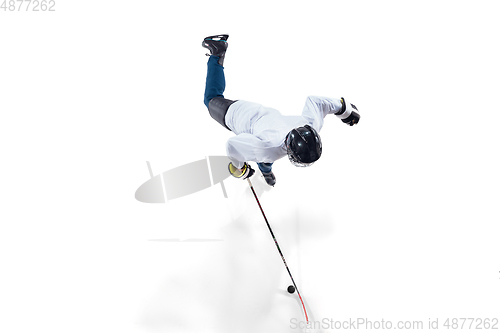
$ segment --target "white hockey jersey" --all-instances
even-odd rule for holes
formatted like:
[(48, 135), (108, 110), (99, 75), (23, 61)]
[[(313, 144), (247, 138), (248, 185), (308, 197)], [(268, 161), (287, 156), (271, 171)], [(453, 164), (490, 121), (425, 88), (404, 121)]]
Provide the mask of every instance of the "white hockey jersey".
[(240, 168), (248, 161), (271, 163), (287, 155), (285, 141), (287, 134), (293, 129), (300, 126), (309, 125), (319, 132), (323, 126), (325, 115), (341, 111), (342, 105), (340, 99), (336, 99), (314, 96), (308, 96), (301, 116), (284, 116), (278, 110), (255, 103), (242, 100), (238, 100), (230, 106), (225, 117), (226, 125), (237, 135), (227, 140), (226, 151), (227, 155), (235, 166)]

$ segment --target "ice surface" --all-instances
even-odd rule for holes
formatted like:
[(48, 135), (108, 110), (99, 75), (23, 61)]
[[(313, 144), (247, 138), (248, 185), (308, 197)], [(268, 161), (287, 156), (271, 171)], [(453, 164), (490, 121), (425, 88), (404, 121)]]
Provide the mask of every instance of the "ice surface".
[[(150, 161), (153, 175), (211, 156), (223, 155), (231, 133), (212, 120), (202, 102), (207, 62), (200, 40), (207, 35), (230, 33), (229, 46), (225, 61), (226, 97), (263, 103), (289, 115), (299, 115), (308, 95), (344, 97), (360, 109), (361, 123), (351, 128), (329, 115), (322, 130), (323, 157), (309, 169), (294, 168), (285, 158), (275, 163), (276, 187), (271, 189), (257, 176), (253, 183), (313, 321), (325, 324), (361, 319), (369, 321), (422, 321), (426, 330), (429, 320), (466, 317), (493, 318), (500, 314), (499, 172), (498, 154), (500, 111), (498, 104), (498, 79), (500, 75), (496, 2), (421, 1), (417, 3), (394, 1), (334, 1), (172, 2), (85, 2), (56, 2), (56, 12), (2, 11), (0, 21), (2, 39), (0, 93), (2, 158), (0, 165), (0, 332), (140, 332), (299, 332), (291, 325), (304, 319), (299, 301), (285, 290), (291, 282), (247, 183), (231, 178), (223, 181), (229, 198), (225, 199), (220, 184), (160, 205), (136, 201), (134, 191), (151, 177), (145, 161)], [(340, 329), (318, 328), (326, 333)]]

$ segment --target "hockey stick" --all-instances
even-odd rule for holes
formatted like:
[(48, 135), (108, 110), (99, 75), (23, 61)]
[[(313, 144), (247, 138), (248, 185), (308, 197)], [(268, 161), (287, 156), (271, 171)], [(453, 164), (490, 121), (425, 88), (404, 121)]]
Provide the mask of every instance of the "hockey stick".
[(306, 320), (306, 322), (309, 322), (308, 317), (305, 306), (299, 291), (285, 260), (284, 256), (280, 248), (265, 214), (259, 201), (249, 177), (247, 180), (256, 200), (264, 218), (268, 228), (273, 238), (273, 239), (281, 257), (290, 277), (301, 302), (304, 312)]

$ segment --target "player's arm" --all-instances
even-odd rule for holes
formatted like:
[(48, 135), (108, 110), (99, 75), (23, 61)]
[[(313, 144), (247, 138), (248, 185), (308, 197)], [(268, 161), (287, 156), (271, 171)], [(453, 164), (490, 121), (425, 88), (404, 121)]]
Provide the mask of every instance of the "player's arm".
[(235, 177), (245, 179), (253, 175), (254, 171), (247, 162), (257, 160), (256, 152), (262, 147), (262, 141), (253, 135), (246, 133), (242, 133), (233, 137), (232, 137), (227, 141), (226, 148), (226, 153), (231, 161), (229, 168), (230, 173)]
[(313, 127), (318, 131), (320, 131), (324, 123), (324, 118), (329, 114), (334, 114), (345, 123), (351, 126), (359, 122), (360, 117), (355, 106), (345, 101), (344, 98), (339, 99), (316, 96), (309, 96), (306, 100), (302, 115), (309, 120)]

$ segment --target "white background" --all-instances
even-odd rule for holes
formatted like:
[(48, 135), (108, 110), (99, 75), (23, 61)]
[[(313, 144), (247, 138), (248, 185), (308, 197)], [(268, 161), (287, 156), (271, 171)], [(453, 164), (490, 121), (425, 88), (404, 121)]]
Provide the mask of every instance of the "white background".
[[(299, 115), (308, 95), (344, 97), (358, 107), (362, 116), (359, 125), (351, 128), (329, 115), (321, 133), (324, 148), (322, 159), (309, 169), (294, 168), (284, 158), (275, 163), (276, 187), (269, 190), (259, 176), (253, 179), (261, 202), (313, 319), (421, 320), (469, 317), (492, 318), (500, 313), (499, 171), (498, 145), (500, 53), (498, 43), (499, 24), (495, 1), (307, 1), (256, 1), (241, 3), (225, 1), (56, 1), (55, 12), (0, 11), (0, 171), (0, 331), (5, 332), (291, 332), (290, 319), (304, 320), (296, 296), (284, 292), (290, 281), (247, 184), (231, 178), (225, 182), (230, 199), (224, 199), (219, 186), (160, 205), (136, 202), (134, 191), (150, 177), (145, 161), (150, 161), (154, 174), (212, 155), (223, 155), (226, 140), (232, 135), (211, 119), (203, 103), (207, 58), (200, 42), (207, 35), (230, 33), (225, 66), (227, 83), (226, 98), (253, 101), (279, 109), (284, 114)], [(203, 242), (168, 241), (188, 238), (220, 240)]]

